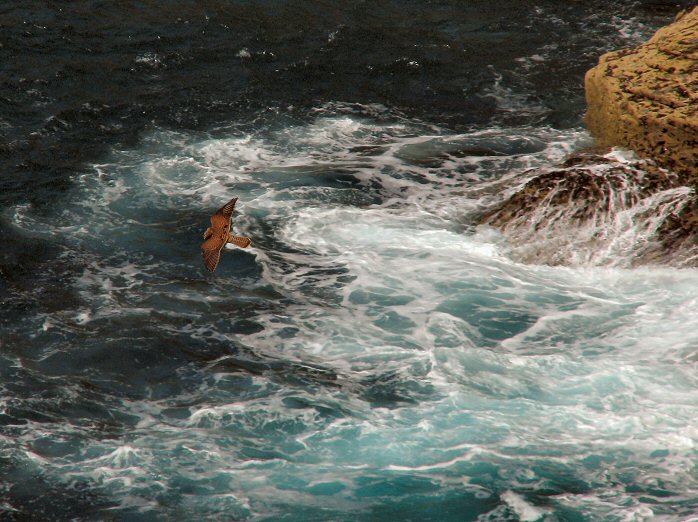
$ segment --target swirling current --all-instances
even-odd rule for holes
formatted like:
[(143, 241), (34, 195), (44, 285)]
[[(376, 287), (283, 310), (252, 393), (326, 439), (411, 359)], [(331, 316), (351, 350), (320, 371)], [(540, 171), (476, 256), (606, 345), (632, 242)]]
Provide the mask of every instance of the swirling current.
[[(501, 200), (506, 182), (531, 168), (552, 166), (594, 142), (583, 127), (583, 75), (605, 51), (635, 45), (669, 22), (687, 1), (392, 1), (338, 3), (301, 1), (41, 2), (32, 0), (0, 6), (0, 241), (0, 520), (499, 521), (698, 521), (698, 271), (664, 266), (634, 267), (622, 248), (580, 255), (562, 245), (557, 266), (524, 262), (500, 232), (477, 224), (477, 215)], [(211, 213), (237, 195), (234, 231), (253, 238), (250, 249), (226, 248), (215, 274), (204, 270), (199, 249)], [(643, 234), (640, 223), (624, 228), (623, 236)]]

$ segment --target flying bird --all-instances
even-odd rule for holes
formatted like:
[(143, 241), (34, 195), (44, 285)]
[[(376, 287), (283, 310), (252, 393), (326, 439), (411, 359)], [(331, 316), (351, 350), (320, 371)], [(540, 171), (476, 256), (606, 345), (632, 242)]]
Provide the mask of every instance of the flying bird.
[(201, 247), (204, 264), (211, 273), (215, 270), (219, 262), (222, 249), (226, 243), (232, 243), (242, 248), (248, 247), (251, 242), (250, 238), (243, 236), (233, 235), (231, 232), (231, 220), (235, 205), (238, 199), (237, 197), (231, 199), (228, 203), (215, 212), (211, 217), (211, 222), (212, 226), (207, 229), (203, 236), (204, 242)]

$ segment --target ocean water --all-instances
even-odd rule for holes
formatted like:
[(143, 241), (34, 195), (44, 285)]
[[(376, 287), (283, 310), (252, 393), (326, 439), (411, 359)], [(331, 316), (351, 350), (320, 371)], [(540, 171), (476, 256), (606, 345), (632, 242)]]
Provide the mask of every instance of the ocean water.
[[(652, 2), (386, 2), (337, 5), (319, 2), (183, 2), (175, 7), (152, 2), (15, 3), (0, 8), (2, 178), (0, 200), (0, 520), (503, 521), (698, 521), (698, 271), (668, 266), (635, 266), (630, 248), (598, 248), (560, 241), (555, 263), (525, 261), (507, 236), (477, 224), (480, 214), (500, 202), (531, 167), (549, 168), (594, 142), (583, 127), (583, 74), (605, 50), (637, 44), (672, 19), (682, 3)], [(216, 273), (205, 272), (199, 249), (210, 214), (235, 195), (239, 198), (232, 226), (253, 239), (250, 249), (226, 248)], [(637, 219), (619, 230), (608, 226), (609, 244), (635, 245), (644, 241), (648, 222)], [(562, 226), (549, 226), (549, 235), (573, 234)], [(673, 206), (688, 192), (671, 193)]]

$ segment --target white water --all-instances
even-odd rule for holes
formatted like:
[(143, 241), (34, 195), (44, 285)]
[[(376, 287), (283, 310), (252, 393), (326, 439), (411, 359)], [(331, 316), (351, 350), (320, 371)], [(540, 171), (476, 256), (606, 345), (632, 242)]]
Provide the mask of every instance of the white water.
[[(195, 383), (175, 396), (122, 402), (118, 410), (139, 417), (135, 429), (117, 438), (88, 441), (75, 450), (48, 460), (27, 450), (26, 459), (53, 476), (84, 481), (140, 513), (163, 512), (175, 517), (227, 515), (272, 520), (285, 515), (298, 520), (430, 518), (429, 505), (442, 506), (441, 520), (568, 520), (576, 514), (592, 520), (679, 520), (698, 508), (695, 442), (698, 437), (698, 271), (663, 268), (622, 269), (594, 266), (593, 257), (573, 268), (521, 264), (509, 257), (507, 241), (493, 230), (474, 228), (472, 215), (501, 196), (502, 179), (513, 179), (530, 167), (553, 164), (588, 140), (583, 132), (503, 128), (455, 137), (413, 122), (384, 125), (320, 113), (314, 123), (214, 140), (155, 132), (143, 149), (123, 152), (77, 181), (75, 193), (51, 216), (39, 216), (29, 208), (13, 208), (8, 216), (18, 228), (56, 237), (85, 250), (90, 261), (82, 276), (73, 281), (83, 299), (82, 307), (37, 319), (37, 335), (93, 328), (97, 335), (119, 337), (107, 322), (126, 318), (134, 325), (157, 313), (162, 335), (173, 332), (195, 341), (235, 344), (270, 363), (263, 372), (242, 372), (237, 355), (223, 355), (198, 367), (181, 367), (174, 378)], [(254, 239), (251, 250), (224, 252), (219, 271), (208, 279), (198, 264), (198, 239), (207, 225), (205, 215), (235, 195), (240, 197), (233, 229)], [(30, 448), (39, 438), (71, 439), (71, 427), (37, 426), (24, 432), (20, 442)], [(241, 335), (228, 329), (243, 302), (255, 303), (255, 330)]]

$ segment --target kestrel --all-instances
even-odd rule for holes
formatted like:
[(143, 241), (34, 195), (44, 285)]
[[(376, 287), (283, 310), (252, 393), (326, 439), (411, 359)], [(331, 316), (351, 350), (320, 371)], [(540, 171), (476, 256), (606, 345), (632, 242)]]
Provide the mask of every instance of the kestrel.
[(233, 235), (231, 232), (231, 220), (234, 208), (238, 198), (236, 197), (231, 199), (228, 203), (214, 213), (211, 218), (211, 222), (212, 226), (207, 229), (203, 237), (205, 240), (201, 247), (202, 254), (205, 266), (211, 272), (215, 271), (220, 259), (221, 251), (226, 243), (232, 243), (242, 248), (248, 247), (251, 242), (250, 238), (243, 236)]

